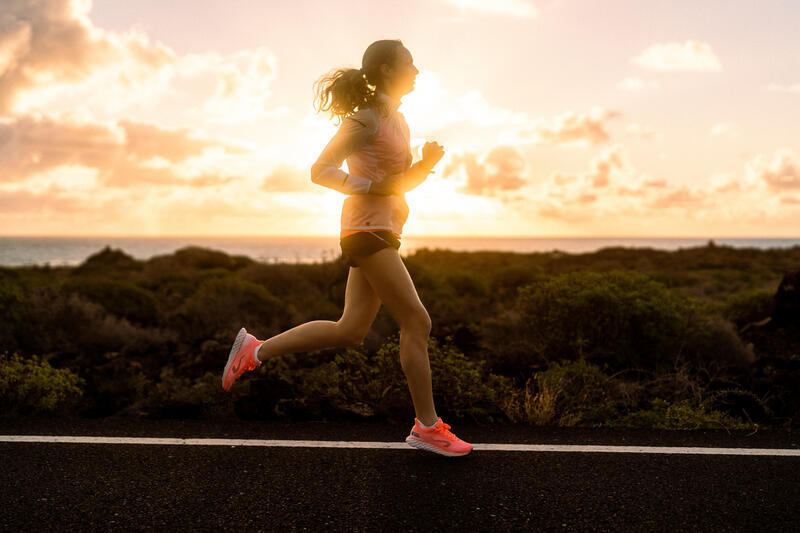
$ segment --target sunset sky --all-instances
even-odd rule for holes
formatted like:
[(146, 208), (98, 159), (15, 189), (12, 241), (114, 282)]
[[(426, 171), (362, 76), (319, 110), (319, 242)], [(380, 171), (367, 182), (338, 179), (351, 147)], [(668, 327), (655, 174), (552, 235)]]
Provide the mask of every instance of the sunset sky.
[(434, 174), (406, 197), (411, 210), (403, 235), (562, 236), (800, 236), (800, 1), (497, 0), (319, 1), (147, 0), (2, 0), (0, 7), (0, 235), (338, 235), (343, 194), (310, 182), (309, 168), (338, 127), (329, 115), (314, 112), (312, 83), (334, 68), (360, 68), (364, 49), (377, 39), (401, 39), (419, 68), (415, 91), (403, 97), (400, 109), (410, 126), (415, 162), (425, 141), (438, 141), (446, 151)]

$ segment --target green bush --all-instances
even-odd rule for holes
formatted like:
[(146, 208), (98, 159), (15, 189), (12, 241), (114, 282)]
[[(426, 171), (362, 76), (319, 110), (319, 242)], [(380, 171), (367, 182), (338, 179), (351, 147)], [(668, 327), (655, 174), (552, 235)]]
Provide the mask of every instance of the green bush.
[(704, 409), (710, 411), (718, 411), (743, 421), (755, 423), (767, 423), (771, 421), (773, 414), (764, 402), (753, 393), (749, 391), (738, 389), (724, 389), (715, 391), (703, 400), (700, 405)]
[(522, 422), (538, 425), (572, 426), (577, 425), (598, 425), (619, 415), (620, 409), (624, 410), (628, 400), (627, 394), (619, 382), (605, 375), (598, 366), (583, 359), (575, 361), (563, 361), (551, 364), (546, 370), (537, 372), (526, 382), (524, 391), (514, 391), (505, 403), (505, 409), (509, 419), (515, 422)]
[(605, 273), (577, 271), (554, 277), (544, 282), (521, 287), (517, 303), (522, 337), (528, 342), (533, 357), (546, 360), (577, 359), (583, 357), (607, 361), (614, 368), (639, 367), (668, 368), (677, 352), (686, 327), (687, 307), (682, 298), (674, 295), (661, 284), (641, 273), (615, 270)]
[(180, 332), (181, 338), (194, 344), (208, 338), (213, 338), (219, 333), (234, 332), (243, 326), (256, 336), (265, 334), (269, 330), (282, 326), (285, 318), (289, 313), (284, 304), (276, 298), (263, 286), (240, 280), (234, 276), (220, 279), (208, 279), (201, 283), (194, 294), (184, 301), (172, 318)]
[(10, 356), (7, 351), (0, 355), (0, 406), (3, 414), (20, 415), (55, 412), (73, 407), (83, 392), (81, 388), (85, 381), (67, 369), (55, 369), (35, 355), (23, 359), (17, 352)]
[(740, 329), (748, 323), (758, 321), (771, 316), (775, 290), (771, 289), (756, 289), (746, 292), (732, 295), (727, 298), (722, 307), (722, 316), (728, 320), (735, 323)]
[[(400, 364), (399, 351), (399, 334), (387, 339), (374, 355), (368, 355), (357, 349), (349, 348), (342, 354), (337, 354), (333, 361), (310, 370), (300, 380), (300, 393), (308, 400), (308, 404), (319, 408), (348, 411), (364, 416), (414, 416), (413, 404), (405, 375)], [(428, 354), (431, 368), (433, 391), (437, 411), (441, 416), (445, 413), (453, 417), (490, 418), (494, 415), (503, 415), (500, 405), (511, 387), (511, 381), (504, 377), (485, 373), (484, 362), (476, 363), (467, 359), (464, 354), (449, 345), (441, 345), (434, 337), (430, 337), (428, 343)]]
[(621, 427), (634, 427), (658, 429), (683, 430), (700, 429), (754, 429), (753, 424), (747, 423), (723, 413), (714, 410), (708, 411), (702, 406), (693, 405), (690, 400), (684, 399), (671, 404), (667, 401), (659, 398), (653, 399), (649, 408), (629, 413), (607, 424), (608, 426)]
[(6, 347), (16, 348), (18, 345), (17, 336), (25, 321), (25, 311), (28, 306), (24, 288), (15, 272), (0, 269), (0, 339)]
[(130, 282), (106, 279), (88, 278), (72, 278), (63, 284), (62, 289), (65, 294), (77, 292), (89, 300), (102, 305), (107, 312), (128, 320), (133, 323), (145, 325), (153, 325), (159, 323), (156, 299), (150, 291), (141, 288)]
[(206, 416), (216, 417), (233, 414), (233, 403), (231, 395), (221, 389), (220, 372), (207, 372), (196, 380), (177, 375), (172, 367), (163, 367), (159, 381), (147, 391), (143, 398), (132, 406), (131, 410), (145, 413), (151, 418), (200, 418)]

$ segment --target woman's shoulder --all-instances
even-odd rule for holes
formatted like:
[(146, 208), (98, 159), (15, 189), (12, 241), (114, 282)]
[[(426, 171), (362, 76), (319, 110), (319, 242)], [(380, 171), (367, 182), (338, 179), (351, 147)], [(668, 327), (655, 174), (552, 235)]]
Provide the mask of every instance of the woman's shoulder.
[(348, 130), (352, 132), (357, 132), (356, 134), (363, 137), (365, 144), (371, 144), (377, 136), (380, 128), (380, 124), (379, 119), (376, 113), (372, 108), (365, 107), (352, 114), (347, 116), (344, 120), (349, 122)]
[(366, 127), (377, 130), (379, 119), (377, 112), (373, 107), (361, 107), (359, 110), (352, 114), (347, 116), (346, 119), (354, 120)]

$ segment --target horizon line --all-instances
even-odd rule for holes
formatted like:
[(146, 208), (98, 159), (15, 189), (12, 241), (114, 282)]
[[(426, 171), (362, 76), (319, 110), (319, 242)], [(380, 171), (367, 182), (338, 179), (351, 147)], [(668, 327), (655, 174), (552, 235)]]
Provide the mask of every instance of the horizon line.
[[(404, 235), (400, 237), (415, 238), (484, 239), (710, 239), (800, 239), (800, 235), (794, 236), (701, 235), (437, 235), (427, 234), (425, 235)], [(241, 239), (264, 238), (323, 238), (338, 239), (339, 235), (321, 234), (305, 234), (301, 235), (269, 234), (208, 235), (196, 234), (183, 235), (169, 234), (149, 234), (137, 235), (133, 234), (81, 235), (52, 235), (0, 235), (0, 238), (132, 238), (140, 239), (153, 238), (192, 239)]]

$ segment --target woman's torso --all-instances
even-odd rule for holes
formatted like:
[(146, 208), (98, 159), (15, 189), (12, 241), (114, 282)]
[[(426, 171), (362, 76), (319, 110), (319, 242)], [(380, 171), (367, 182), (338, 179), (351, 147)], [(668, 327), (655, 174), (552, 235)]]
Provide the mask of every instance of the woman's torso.
[[(410, 166), (412, 158), (410, 150), (410, 135), (408, 126), (402, 114), (395, 110), (372, 108), (365, 108), (358, 111), (354, 116), (374, 125), (377, 131), (373, 141), (361, 149), (351, 153), (346, 159), (349, 172), (355, 175), (366, 177), (375, 182), (380, 182), (389, 175), (406, 172)], [(385, 196), (369, 194), (355, 194), (349, 196), (344, 200), (341, 217), (341, 238), (363, 231), (389, 230), (399, 238), (409, 213), (409, 208), (403, 194)]]

